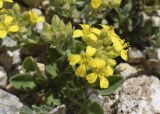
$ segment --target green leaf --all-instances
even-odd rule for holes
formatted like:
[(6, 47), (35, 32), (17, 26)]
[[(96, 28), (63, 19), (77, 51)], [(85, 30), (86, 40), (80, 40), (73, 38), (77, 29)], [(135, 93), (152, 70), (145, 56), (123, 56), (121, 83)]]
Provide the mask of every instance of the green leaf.
[(22, 64), (24, 68), (28, 71), (35, 71), (36, 70), (35, 66), (36, 68), (36, 63), (34, 59), (31, 57), (27, 57), (23, 62), (23, 64)]
[(43, 74), (40, 70), (37, 64), (35, 59), (31, 57), (27, 57), (23, 62), (23, 64), (22, 64), (26, 71), (36, 71), (38, 75), (43, 77)]
[(34, 90), (36, 88), (36, 84), (34, 80), (34, 76), (33, 75), (29, 73), (24, 73), (26, 74), (20, 74), (13, 76), (10, 80), (10, 82), (13, 86), (14, 87), (17, 89), (22, 90), (29, 91), (30, 90)]
[(87, 113), (85, 114), (104, 114), (104, 113), (103, 109), (99, 103), (95, 102), (90, 102), (86, 108), (87, 108)]
[(24, 105), (20, 110), (20, 114), (33, 114), (32, 110), (27, 106)]
[(118, 87), (120, 87), (124, 81), (124, 79), (122, 77), (118, 76), (110, 76), (109, 78), (108, 76), (109, 84), (110, 84), (109, 88), (101, 90), (98, 90), (98, 93), (102, 95), (109, 95), (113, 93), (114, 91), (118, 89)]
[(57, 75), (58, 69), (56, 64), (49, 64), (51, 65), (47, 65), (45, 69), (47, 70), (45, 71), (51, 75), (51, 79), (54, 79)]
[(125, 5), (123, 9), (123, 14), (126, 15), (130, 12), (132, 8), (132, 4), (130, 3), (129, 3)]

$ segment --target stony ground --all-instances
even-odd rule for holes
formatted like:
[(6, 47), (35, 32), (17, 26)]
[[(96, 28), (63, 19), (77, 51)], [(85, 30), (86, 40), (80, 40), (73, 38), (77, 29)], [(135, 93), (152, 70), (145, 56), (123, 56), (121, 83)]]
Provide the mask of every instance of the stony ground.
[[(160, 74), (160, 48), (154, 48), (150, 47), (146, 48), (143, 52), (133, 47), (129, 48), (129, 58), (128, 63), (122, 63), (118, 64), (115, 70), (115, 73), (121, 75), (125, 80), (125, 81), (121, 87), (114, 93), (110, 96), (103, 97), (99, 95), (93, 94), (89, 97), (93, 100), (95, 100), (101, 103), (101, 104), (104, 108), (105, 112), (105, 114), (156, 114), (160, 113), (160, 82), (159, 78)], [(8, 85), (8, 78), (15, 73), (19, 72), (23, 72), (23, 69), (21, 69), (21, 66), (17, 66), (16, 64), (21, 62), (20, 51), (21, 50), (16, 50), (18, 51), (11, 52), (9, 51), (5, 52), (1, 52), (0, 57), (0, 64), (2, 64), (2, 66), (0, 66), (0, 88), (1, 86), (0, 93), (0, 114), (19, 114), (19, 110), (23, 105), (20, 100), (20, 99), (8, 92), (6, 91), (10, 91), (10, 85)], [(52, 110), (50, 114), (65, 114), (65, 105), (56, 108)], [(6, 45), (10, 45), (8, 46), (16, 45), (16, 42), (13, 42), (9, 37), (7, 43), (4, 42), (1, 44)], [(43, 67), (43, 64), (39, 65)]]

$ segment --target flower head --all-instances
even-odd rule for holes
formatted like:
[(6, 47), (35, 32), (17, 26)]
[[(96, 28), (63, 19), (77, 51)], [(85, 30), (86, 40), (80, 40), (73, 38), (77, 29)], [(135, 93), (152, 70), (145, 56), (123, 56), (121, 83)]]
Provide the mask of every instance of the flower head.
[(86, 74), (86, 72), (89, 62), (90, 61), (92, 56), (96, 53), (96, 49), (90, 46), (87, 46), (86, 50), (87, 51), (80, 54), (81, 55), (77, 54), (70, 54), (68, 57), (68, 58), (70, 65), (80, 64), (79, 65), (77, 69), (76, 68), (75, 74), (78, 76), (84, 77)]
[(125, 43), (125, 40), (123, 40), (115, 33), (114, 28), (109, 26), (103, 25), (102, 26), (104, 30), (105, 28), (107, 35), (112, 42), (113, 45), (112, 45), (115, 50), (117, 54), (121, 56), (121, 58), (127, 61), (128, 59), (127, 49), (126, 51), (125, 48), (126, 48), (130, 45), (127, 43)]
[(10, 16), (5, 16), (4, 20), (1, 20), (0, 23), (0, 38), (5, 38), (6, 37), (8, 33), (13, 32), (18, 32), (19, 30), (19, 26), (13, 23), (14, 18)]
[(5, 1), (6, 2), (13, 2), (13, 0), (0, 0), (0, 8), (2, 8)]
[(73, 38), (77, 38), (82, 37), (83, 41), (87, 42), (85, 43), (92, 41), (96, 41), (97, 39), (97, 35), (100, 35), (101, 31), (100, 30), (96, 28), (90, 27), (90, 25), (83, 24), (82, 26), (81, 24), (82, 30), (78, 29), (73, 32)]
[(95, 9), (99, 8), (102, 2), (102, 0), (91, 0), (91, 7)]
[(113, 75), (113, 71), (111, 67), (108, 65), (106, 67), (106, 62), (103, 60), (99, 58), (97, 58), (93, 59), (91, 62), (90, 60), (89, 66), (93, 68), (93, 70), (94, 68), (93, 73), (88, 74), (86, 77), (86, 78), (88, 81), (88, 82), (92, 84), (93, 83), (97, 80), (98, 77), (100, 80), (100, 87), (103, 88), (108, 88), (109, 84), (108, 79), (107, 81), (107, 77)]
[(45, 18), (44, 17), (39, 15), (34, 11), (30, 11), (28, 12), (29, 18), (29, 20), (32, 25), (33, 25), (40, 22), (44, 22), (45, 20)]

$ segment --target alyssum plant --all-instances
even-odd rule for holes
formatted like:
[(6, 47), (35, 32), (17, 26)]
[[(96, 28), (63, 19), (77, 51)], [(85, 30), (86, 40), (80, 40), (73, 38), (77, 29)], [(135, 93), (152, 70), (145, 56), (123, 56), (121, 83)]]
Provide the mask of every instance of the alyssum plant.
[[(40, 14), (35, 10), (24, 11), (22, 12), (18, 4), (14, 4), (12, 8), (7, 9), (3, 7), (3, 2), (14, 2), (11, 0), (4, 0), (0, 2), (1, 9), (0, 12), (0, 38), (3, 40), (8, 36), (17, 41), (18, 42), (18, 46), (11, 48), (5, 48), (13, 50), (19, 48), (22, 50), (35, 50), (31, 47), (43, 49), (38, 52), (38, 55), (44, 55), (40, 57), (36, 55), (32, 56), (28, 56), (30, 53), (23, 58), (25, 58), (22, 64), (24, 72), (11, 77), (10, 80), (10, 84), (15, 88), (20, 91), (26, 92), (28, 95), (26, 99), (28, 98), (32, 99), (32, 103), (27, 105), (33, 105), (50, 107), (54, 107), (62, 104), (66, 104), (68, 114), (75, 114), (104, 114), (102, 107), (98, 103), (93, 101), (89, 99), (89, 95), (93, 92), (103, 95), (108, 95), (112, 93), (123, 81), (121, 77), (117, 76), (113, 76), (114, 67), (116, 64), (115, 57), (116, 59), (119, 55), (122, 59), (127, 60), (127, 49), (126, 49), (129, 45), (116, 34), (114, 30), (114, 27), (106, 25), (101, 25), (97, 28), (91, 26), (87, 24), (80, 24), (80, 29), (73, 29), (71, 22), (65, 24), (58, 16), (54, 15), (50, 23), (45, 21), (45, 17)], [(22, 114), (31, 114), (36, 113), (27, 107), (23, 107), (21, 111)], [(98, 8), (100, 3), (98, 3), (94, 0), (90, 2), (92, 6)], [(36, 26), (39, 24), (43, 24), (43, 30), (37, 30)], [(47, 110), (43, 111), (39, 110), (36, 114), (45, 114)], [(44, 64), (43, 68), (40, 67), (40, 63)], [(36, 97), (32, 98), (31, 96), (34, 94)]]

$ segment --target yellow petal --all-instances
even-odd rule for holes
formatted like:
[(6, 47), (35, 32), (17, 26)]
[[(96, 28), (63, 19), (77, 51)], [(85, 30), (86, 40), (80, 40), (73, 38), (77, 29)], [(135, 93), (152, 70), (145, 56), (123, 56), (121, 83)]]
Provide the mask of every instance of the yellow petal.
[(0, 10), (3, 6), (3, 2), (0, 0)]
[(77, 38), (83, 36), (83, 32), (82, 31), (78, 29), (79, 30), (75, 30), (73, 33), (73, 38)]
[(96, 50), (97, 49), (90, 46), (87, 46), (86, 51), (86, 56), (89, 57), (93, 56), (95, 54)]
[(91, 33), (87, 36), (92, 40), (95, 41), (97, 40), (97, 36), (95, 34)]
[(106, 62), (102, 59), (98, 58), (96, 58), (94, 59), (89, 62), (89, 66), (95, 68), (99, 69), (105, 67), (106, 66)]
[(111, 28), (110, 26), (106, 25), (101, 25), (103, 29), (108, 30), (112, 29)]
[(100, 77), (100, 88), (108, 88), (109, 87), (109, 83), (107, 79), (104, 77)]
[(113, 59), (107, 59), (107, 64), (111, 66), (115, 66), (116, 65), (116, 61)]
[(82, 65), (78, 65), (80, 66), (76, 69), (75, 74), (78, 76), (84, 77), (86, 74), (86, 65), (84, 64), (80, 64)]
[(89, 30), (90, 26), (91, 25), (85, 24), (81, 24), (79, 25), (83, 28), (87, 28), (86, 29), (88, 28)]
[(74, 65), (78, 63), (79, 62), (81, 58), (80, 55), (78, 55), (72, 54), (68, 56), (68, 60), (70, 64), (70, 65)]
[(128, 60), (128, 54), (127, 50), (122, 50), (121, 53), (121, 58), (126, 61)]
[(91, 3), (92, 8), (96, 8), (95, 9), (99, 8), (102, 2), (102, 0), (92, 0)]
[(114, 36), (112, 36), (111, 39), (113, 43), (113, 45), (116, 51), (119, 51), (123, 49), (123, 45), (121, 44), (120, 39)]
[(86, 81), (87, 79), (88, 83), (92, 84), (96, 81), (97, 77), (98, 76), (94, 73), (91, 73), (86, 76)]
[(37, 20), (37, 23), (42, 22), (46, 21), (44, 20), (46, 19), (42, 16), (39, 16)]
[(102, 72), (104, 73), (104, 75), (108, 77), (109, 76), (113, 75), (113, 70), (109, 65), (107, 66), (103, 69), (102, 68)]
[(7, 31), (1, 30), (0, 31), (0, 38), (5, 38), (7, 35)]
[(100, 35), (101, 34), (101, 30), (100, 30), (96, 28), (91, 28), (91, 32), (96, 33), (94, 34)]
[(8, 26), (12, 23), (14, 18), (10, 16), (6, 16), (4, 20), (5, 27), (6, 26)]
[(5, 0), (3, 1), (9, 2), (13, 2), (13, 0)]
[(12, 25), (14, 26), (10, 26), (8, 29), (9, 32), (15, 32), (19, 31), (19, 26), (17, 25)]

